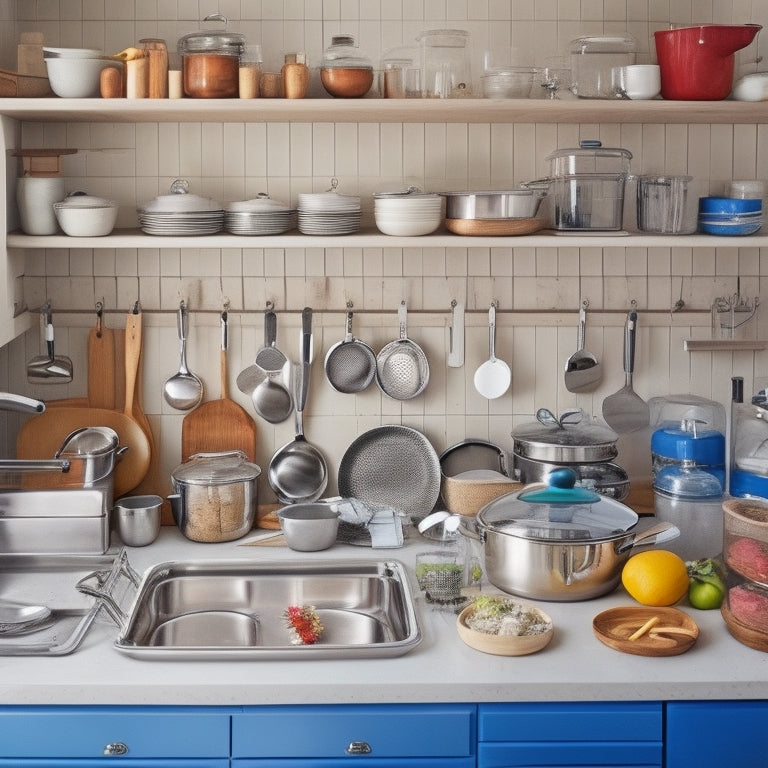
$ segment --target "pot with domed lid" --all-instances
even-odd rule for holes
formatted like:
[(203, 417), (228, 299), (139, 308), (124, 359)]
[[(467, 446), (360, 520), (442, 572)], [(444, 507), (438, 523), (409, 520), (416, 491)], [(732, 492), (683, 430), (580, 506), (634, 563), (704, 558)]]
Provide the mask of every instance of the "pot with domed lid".
[(490, 582), (503, 591), (536, 600), (573, 601), (592, 599), (612, 591), (618, 584), (623, 566), (636, 547), (669, 541), (680, 535), (677, 527), (669, 523), (661, 523), (641, 532), (635, 531), (639, 518), (634, 511), (622, 503), (576, 485), (576, 475), (571, 469), (563, 468), (550, 473), (548, 484), (534, 484), (491, 501), (479, 511), (475, 518), (462, 518), (459, 529), (465, 535), (483, 542), (485, 546), (485, 571)]

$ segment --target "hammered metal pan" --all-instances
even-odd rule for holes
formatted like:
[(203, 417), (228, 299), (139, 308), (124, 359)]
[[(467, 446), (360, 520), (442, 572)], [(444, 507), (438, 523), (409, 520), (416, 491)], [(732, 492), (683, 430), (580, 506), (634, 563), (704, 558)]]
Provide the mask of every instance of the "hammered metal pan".
[(412, 428), (395, 425), (387, 425), (371, 429), (358, 437), (349, 447), (342, 458), (338, 473), (339, 494), (344, 497), (357, 499), (373, 506), (391, 507), (412, 516), (424, 516), (432, 511), (439, 497), (441, 480), (440, 463), (435, 449), (423, 434)]

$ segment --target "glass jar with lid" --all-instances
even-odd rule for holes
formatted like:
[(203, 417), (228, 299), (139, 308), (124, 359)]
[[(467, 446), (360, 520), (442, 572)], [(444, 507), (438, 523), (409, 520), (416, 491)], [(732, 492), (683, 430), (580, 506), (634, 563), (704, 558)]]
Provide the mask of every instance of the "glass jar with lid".
[(612, 81), (612, 68), (636, 64), (637, 40), (631, 34), (618, 34), (602, 36), (582, 36), (571, 41), (569, 47), (572, 75), (571, 91), (580, 98), (611, 99), (616, 97)]
[(416, 37), (421, 49), (422, 83), (422, 93), (425, 98), (459, 98), (472, 96), (471, 54), (471, 39), (468, 31), (455, 29), (426, 30)]
[(240, 59), (245, 47), (245, 39), (242, 34), (226, 31), (228, 21), (222, 14), (214, 14), (204, 17), (203, 22), (220, 22), (224, 26), (219, 29), (202, 29), (179, 38), (177, 48), (182, 57), (183, 89), (185, 96), (195, 98), (237, 98), (239, 93), (239, 69)]
[(332, 96), (342, 98), (357, 98), (365, 96), (371, 88), (374, 78), (373, 66), (370, 58), (359, 50), (352, 35), (334, 35), (331, 44), (325, 51), (321, 63), (320, 70), (321, 82), (325, 90)]

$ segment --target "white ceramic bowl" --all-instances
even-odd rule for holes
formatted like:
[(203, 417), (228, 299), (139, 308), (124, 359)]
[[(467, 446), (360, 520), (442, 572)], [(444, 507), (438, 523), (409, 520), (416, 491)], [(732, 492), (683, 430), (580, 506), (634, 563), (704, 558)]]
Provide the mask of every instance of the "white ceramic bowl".
[(115, 62), (102, 58), (89, 58), (55, 57), (45, 59), (50, 85), (55, 94), (64, 98), (81, 98), (98, 97), (100, 93), (100, 73), (106, 66), (118, 66), (120, 62)]
[(109, 235), (115, 227), (120, 206), (114, 201), (103, 201), (104, 204), (78, 205), (65, 201), (54, 204), (54, 211), (60, 227), (68, 236), (89, 237), (96, 237)]
[(389, 218), (376, 213), (375, 220), (377, 228), (384, 234), (392, 236), (421, 236), (429, 234), (435, 231), (440, 225), (441, 218), (440, 215), (415, 219), (406, 219), (393, 216)]
[(44, 46), (43, 50), (45, 58), (94, 58), (103, 57), (103, 51), (98, 49), (78, 48), (68, 48), (48, 47)]
[(321, 502), (291, 504), (276, 511), (287, 546), (296, 551), (319, 551), (329, 548), (335, 543), (337, 535), (339, 522), (339, 511), (327, 504)]

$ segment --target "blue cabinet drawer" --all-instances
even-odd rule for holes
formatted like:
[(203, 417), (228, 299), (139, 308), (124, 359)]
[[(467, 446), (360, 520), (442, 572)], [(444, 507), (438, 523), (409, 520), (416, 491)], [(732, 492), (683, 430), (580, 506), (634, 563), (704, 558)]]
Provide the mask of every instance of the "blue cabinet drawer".
[(481, 704), (478, 709), (478, 730), (480, 742), (579, 742), (584, 741), (617, 742), (662, 742), (662, 704), (658, 702), (585, 702), (580, 703), (502, 704)]
[(103, 758), (108, 744), (123, 744), (128, 750), (119, 758), (121, 762), (141, 758), (199, 758), (228, 757), (230, 744), (230, 714), (192, 708), (144, 707), (0, 707), (0, 753), (1, 757), (56, 758)]
[(666, 765), (670, 768), (687, 768), (691, 766), (737, 766), (741, 768), (765, 768), (768, 763), (768, 701), (699, 701), (695, 702), (672, 702), (667, 704)]
[(480, 744), (478, 755), (478, 768), (511, 768), (515, 767), (536, 768), (547, 766), (555, 766), (559, 768), (570, 766), (639, 766), (646, 768), (662, 765), (662, 743), (626, 741), (620, 742), (587, 741), (548, 743), (535, 741), (511, 743)]
[(323, 758), (344, 759), (409, 757), (414, 758), (473, 757), (476, 753), (475, 707), (471, 705), (372, 705), (358, 706), (331, 705), (327, 706), (263, 707), (250, 709), (232, 717), (232, 755), (236, 758)]

